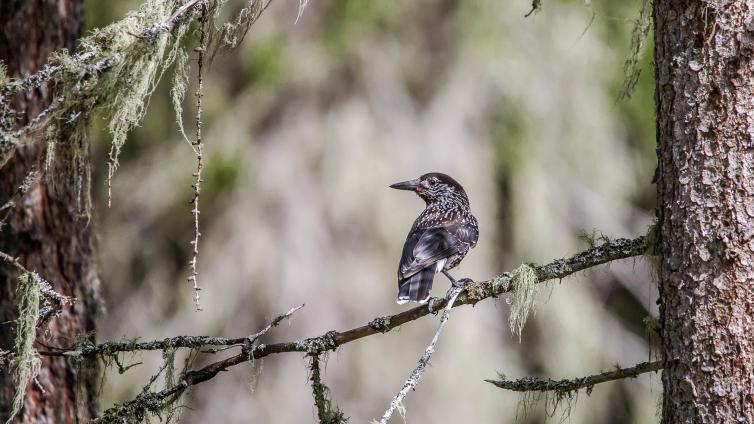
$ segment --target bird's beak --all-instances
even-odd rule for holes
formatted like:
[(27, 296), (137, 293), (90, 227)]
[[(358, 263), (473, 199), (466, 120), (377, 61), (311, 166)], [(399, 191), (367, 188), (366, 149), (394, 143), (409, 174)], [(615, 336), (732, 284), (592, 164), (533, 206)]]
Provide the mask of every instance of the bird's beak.
[(413, 179), (415, 180), (410, 180), (402, 182), (396, 183), (389, 186), (392, 188), (402, 190), (417, 191), (415, 192), (421, 191), (422, 187), (419, 179)]

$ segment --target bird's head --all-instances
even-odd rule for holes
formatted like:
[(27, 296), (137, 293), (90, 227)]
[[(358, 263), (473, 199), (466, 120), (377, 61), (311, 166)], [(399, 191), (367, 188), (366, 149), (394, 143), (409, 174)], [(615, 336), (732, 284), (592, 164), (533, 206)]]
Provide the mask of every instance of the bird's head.
[(413, 191), (428, 204), (443, 201), (452, 201), (468, 203), (468, 198), (462, 186), (456, 181), (448, 175), (440, 173), (427, 173), (416, 179), (406, 181), (393, 184), (389, 187), (396, 189)]

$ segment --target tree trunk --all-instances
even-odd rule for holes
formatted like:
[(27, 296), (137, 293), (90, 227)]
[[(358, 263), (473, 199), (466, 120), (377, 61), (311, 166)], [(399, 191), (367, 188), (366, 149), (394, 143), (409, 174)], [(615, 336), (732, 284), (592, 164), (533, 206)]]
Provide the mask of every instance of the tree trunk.
[(660, 323), (665, 357), (663, 415), (663, 423), (754, 422), (754, 61), (754, 0), (712, 2), (669, 0), (654, 0), (658, 165), (658, 248), (662, 257), (660, 269)]
[[(74, 307), (66, 307), (61, 316), (52, 320), (47, 331), (40, 332), (38, 341), (50, 346), (71, 346), (77, 337), (94, 330), (97, 306), (95, 285), (97, 281), (92, 262), (91, 227), (87, 221), (79, 218), (75, 202), (77, 195), (75, 188), (64, 180), (52, 184), (53, 175), (42, 178), (18, 201), (0, 230), (0, 250), (18, 258), (26, 268), (35, 271), (51, 283), (57, 292), (77, 298)], [(83, 8), (81, 0), (1, 0), (0, 5), (0, 59), (7, 67), (8, 75), (16, 76), (34, 73), (43, 66), (52, 52), (62, 48), (73, 50), (82, 28)], [(15, 421), (22, 422), (69, 423), (89, 420), (96, 412), (94, 373), (72, 359), (57, 357), (44, 357), (37, 384), (30, 384), (27, 390), (24, 407)], [(41, 170), (45, 145), (42, 134), (36, 134), (18, 148), (7, 164), (0, 171), (0, 205), (5, 204), (32, 169)], [(17, 125), (22, 125), (32, 119), (49, 103), (52, 93), (48, 87), (20, 93), (13, 100), (13, 108), (18, 112)], [(14, 296), (18, 271), (2, 263), (0, 267), (0, 323), (17, 318)], [(6, 420), (15, 386), (12, 376), (0, 369), (0, 421)], [(0, 349), (9, 350), (13, 343), (15, 324), (0, 324)], [(65, 144), (65, 134), (61, 134), (60, 146)]]

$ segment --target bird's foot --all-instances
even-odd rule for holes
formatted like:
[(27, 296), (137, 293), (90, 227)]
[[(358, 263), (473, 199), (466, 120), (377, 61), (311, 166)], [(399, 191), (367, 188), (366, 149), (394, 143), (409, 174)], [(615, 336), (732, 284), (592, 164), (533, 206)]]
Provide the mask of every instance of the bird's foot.
[(440, 302), (440, 299), (436, 297), (430, 297), (427, 302), (427, 306), (429, 313), (434, 314), (435, 314), (441, 309), (439, 308), (435, 309), (435, 305), (439, 302)]
[(467, 285), (474, 282), (472, 279), (468, 278), (462, 278), (462, 279), (454, 281), (452, 281), (453, 286), (459, 288), (463, 288)]

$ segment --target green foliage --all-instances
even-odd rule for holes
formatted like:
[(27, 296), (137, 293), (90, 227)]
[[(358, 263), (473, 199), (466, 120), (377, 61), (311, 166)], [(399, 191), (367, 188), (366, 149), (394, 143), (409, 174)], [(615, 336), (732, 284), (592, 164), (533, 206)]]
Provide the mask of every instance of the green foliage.
[(248, 75), (252, 78), (251, 82), (263, 85), (275, 85), (287, 79), (285, 58), (283, 54), (283, 44), (281, 39), (276, 37), (257, 42), (251, 50), (248, 60), (250, 68)]
[(211, 155), (205, 170), (205, 187), (210, 196), (207, 201), (211, 202), (218, 196), (219, 196), (235, 187), (241, 175), (243, 168), (242, 155), (238, 154), (231, 154), (220, 152), (216, 152)]
[(536, 272), (529, 264), (523, 264), (513, 271), (511, 279), (511, 293), (507, 299), (507, 303), (511, 305), (509, 321), (511, 332), (516, 335), (521, 339), (521, 333), (529, 314), (534, 308), (534, 302), (538, 289), (537, 285), (538, 279)]
[(374, 28), (387, 29), (396, 36), (406, 31), (400, 25), (400, 16), (410, 4), (405, 3), (367, 2), (352, 0), (335, 0), (327, 5), (327, 9), (324, 14), (328, 22), (323, 26), (327, 29), (323, 40), (330, 53), (336, 56), (342, 56), (346, 53), (353, 51), (359, 48), (358, 40), (362, 40), (366, 34), (373, 32)]
[(493, 145), (495, 152), (495, 169), (503, 176), (513, 175), (518, 171), (521, 166), (527, 164), (526, 151), (528, 141), (527, 136), (527, 126), (531, 124), (529, 123), (525, 112), (511, 104), (510, 107), (498, 108), (495, 114), (495, 117), (492, 121), (491, 135), (494, 141)]
[(25, 273), (19, 277), (16, 293), (17, 305), (20, 314), (16, 322), (16, 334), (14, 344), (14, 355), (10, 362), (10, 367), (14, 374), (16, 386), (12, 404), (12, 408), (6, 424), (10, 424), (23, 405), (25, 392), (29, 383), (38, 373), (41, 363), (39, 356), (33, 346), (36, 336), (36, 328), (39, 311), (40, 292), (39, 277), (33, 273)]

